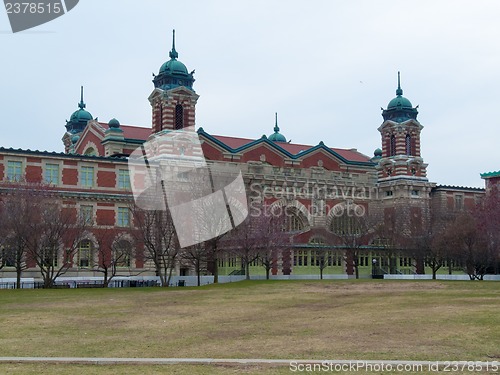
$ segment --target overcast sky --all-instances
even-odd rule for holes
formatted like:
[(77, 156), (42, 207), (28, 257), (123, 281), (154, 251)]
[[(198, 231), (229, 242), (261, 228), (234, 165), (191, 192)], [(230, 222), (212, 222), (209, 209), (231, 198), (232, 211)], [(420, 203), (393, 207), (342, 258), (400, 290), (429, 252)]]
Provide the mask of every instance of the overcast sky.
[(73, 10), (58, 19), (25, 32), (12, 34), (5, 11), (0, 11), (0, 128), (0, 146), (17, 148), (62, 151), (65, 120), (77, 109), (81, 85), (85, 85), (85, 100), (88, 111), (103, 122), (115, 117), (123, 124), (150, 127), (151, 111), (147, 98), (153, 89), (152, 76), (168, 58), (171, 42), (171, 29), (176, 28), (176, 50), (189, 71), (196, 69), (194, 88), (200, 96), (197, 107), (197, 124), (212, 134), (255, 138), (273, 133), (274, 112), (278, 112), (281, 132), (294, 143), (315, 145), (322, 141), (330, 147), (355, 148), (370, 156), (381, 143), (378, 128), (382, 122), (381, 111), (395, 95), (399, 69), (405, 97), (420, 108), (418, 119), (424, 127), (422, 134), (422, 156), (429, 165), (428, 176), (432, 182), (449, 185), (484, 186), (479, 173), (500, 169), (500, 122), (498, 114), (500, 97), (500, 1), (421, 0), (417, 1), (247, 0), (181, 0), (82, 0)]

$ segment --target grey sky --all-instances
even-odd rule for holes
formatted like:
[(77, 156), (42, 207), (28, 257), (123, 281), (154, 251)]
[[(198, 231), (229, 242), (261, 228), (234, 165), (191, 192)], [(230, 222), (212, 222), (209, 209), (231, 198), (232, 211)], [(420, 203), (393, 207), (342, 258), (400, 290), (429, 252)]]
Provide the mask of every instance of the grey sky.
[(483, 186), (479, 173), (500, 169), (500, 131), (496, 111), (499, 107), (500, 61), (500, 1), (403, 1), (383, 0), (379, 1), (209, 0), (200, 1), (140, 0), (81, 0), (78, 6), (66, 15), (29, 31), (12, 35), (5, 11), (0, 11), (0, 78), (1, 146), (56, 151), (61, 151), (65, 121), (78, 106), (80, 85), (84, 85), (87, 109), (102, 122), (115, 117), (123, 124), (149, 126), (152, 118), (147, 98), (153, 89), (152, 76), (167, 59), (171, 44), (171, 29), (176, 28), (176, 45), (180, 60), (191, 70), (196, 69), (195, 90), (200, 96), (197, 108), (197, 125), (214, 134), (255, 138), (272, 133), (275, 111), (279, 112), (279, 124), (284, 135), (293, 142), (315, 145), (322, 141), (332, 147), (356, 148), (369, 156), (380, 144), (381, 109), (395, 96), (398, 69), (401, 73), (404, 94), (414, 106), (419, 105), (419, 120), (424, 126), (422, 134), (422, 155), (428, 164), (429, 179), (440, 184)]

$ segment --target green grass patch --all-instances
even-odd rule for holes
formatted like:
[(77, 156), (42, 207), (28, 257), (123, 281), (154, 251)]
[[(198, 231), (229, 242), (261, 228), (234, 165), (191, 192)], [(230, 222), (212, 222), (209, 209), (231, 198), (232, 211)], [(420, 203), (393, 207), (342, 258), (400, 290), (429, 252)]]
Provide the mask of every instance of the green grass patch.
[[(317, 280), (313, 281), (245, 281), (236, 283), (178, 288), (71, 289), (49, 290), (0, 290), (0, 356), (47, 357), (246, 358), (296, 359), (417, 360), (481, 360), (485, 361), (500, 360), (500, 284), (494, 282), (353, 280)], [(191, 374), (206, 373), (207, 366), (190, 366)], [(163, 366), (150, 366), (151, 370), (142, 373), (168, 373)], [(266, 368), (261, 373), (277, 374), (284, 369)], [(14, 365), (28, 372), (39, 365)], [(212, 373), (236, 373), (232, 366)], [(89, 371), (102, 371), (101, 366), (89, 366)], [(25, 373), (12, 371), (4, 372), (0, 366), (0, 373)], [(81, 373), (71, 365), (66, 365), (77, 373)]]

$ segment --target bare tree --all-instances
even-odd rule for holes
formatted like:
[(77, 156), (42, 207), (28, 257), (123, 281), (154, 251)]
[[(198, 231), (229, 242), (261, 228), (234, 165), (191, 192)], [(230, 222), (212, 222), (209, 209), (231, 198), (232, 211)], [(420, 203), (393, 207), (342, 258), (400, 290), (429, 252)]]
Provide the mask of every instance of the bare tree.
[(16, 288), (21, 288), (21, 280), (22, 274), (28, 267), (26, 262), (27, 248), (26, 240), (30, 234), (28, 224), (33, 218), (34, 212), (32, 208), (33, 204), (37, 199), (37, 194), (33, 194), (34, 190), (36, 193), (35, 185), (19, 182), (12, 182), (3, 185), (3, 199), (0, 203), (2, 222), (0, 230), (2, 253), (2, 267), (8, 264), (14, 266), (16, 273)]
[(74, 210), (63, 206), (59, 198), (53, 195), (49, 195), (38, 202), (32, 207), (35, 212), (34, 219), (29, 223), (30, 235), (26, 240), (29, 256), (36, 264), (39, 268), (41, 273), (45, 288), (51, 288), (58, 277), (66, 273), (71, 266), (72, 260), (78, 249), (78, 245), (83, 238), (86, 228), (85, 223), (79, 220)]
[(270, 206), (263, 205), (260, 221), (260, 239), (258, 247), (258, 252), (261, 265), (265, 268), (266, 274), (266, 279), (269, 279), (272, 268), (276, 266), (277, 258), (282, 251), (290, 247), (291, 239), (290, 234), (286, 232), (288, 218), (283, 210), (273, 211)]
[(241, 260), (243, 269), (245, 270), (246, 280), (250, 280), (250, 265), (256, 261), (259, 257), (259, 251), (262, 245), (262, 237), (265, 226), (266, 220), (259, 216), (255, 216), (249, 215), (243, 223), (231, 232), (226, 237), (224, 241), (224, 247), (228, 249), (234, 255)]
[[(367, 217), (367, 211), (365, 207), (360, 205), (356, 205), (351, 203), (340, 209), (339, 207), (339, 214), (334, 216), (332, 223), (332, 232), (338, 243), (345, 248), (345, 259), (347, 263), (352, 263), (354, 270), (356, 279), (359, 279), (359, 259), (361, 246), (367, 242), (367, 238), (372, 230), (371, 226), (371, 222)], [(323, 258), (323, 268), (326, 267)]]
[(447, 235), (454, 238), (453, 245), (453, 258), (459, 263), (463, 265), (463, 269), (469, 276), (470, 280), (483, 280), (484, 276), (488, 270), (494, 263), (495, 255), (488, 243), (487, 237), (479, 229), (477, 219), (467, 212), (461, 212), (456, 218), (447, 228)]
[(183, 261), (192, 267), (195, 271), (197, 278), (197, 285), (200, 286), (201, 284), (201, 277), (202, 273), (206, 272), (207, 268), (207, 263), (208, 259), (205, 244), (199, 243), (183, 249), (181, 253), (182, 262)]
[(81, 235), (85, 227), (84, 223), (79, 222), (73, 208), (64, 206), (60, 196), (50, 186), (40, 183), (13, 182), (3, 187), (4, 196), (3, 203), (5, 226), (5, 246), (9, 258), (16, 270), (17, 278), (17, 287), (20, 287), (21, 275), (31, 261), (38, 266), (44, 282), (44, 287), (49, 288), (53, 286), (56, 279), (67, 271), (71, 264), (71, 257), (74, 253)]
[(159, 211), (142, 210), (136, 207), (133, 210), (133, 216), (136, 229), (133, 231), (136, 241), (144, 246), (144, 259), (153, 262), (156, 275), (160, 277), (161, 285), (165, 287), (169, 286), (177, 261), (180, 252), (180, 248), (177, 237), (172, 217), (169, 210), (163, 211)]
[(131, 262), (135, 254), (134, 249), (130, 241), (131, 234), (123, 229), (111, 228), (107, 228), (96, 232), (95, 235), (97, 243), (97, 253), (96, 255), (97, 261), (90, 264), (88, 269), (94, 272), (102, 273), (103, 277), (103, 287), (108, 287), (113, 278), (118, 275), (120, 271), (127, 269), (130, 276)]

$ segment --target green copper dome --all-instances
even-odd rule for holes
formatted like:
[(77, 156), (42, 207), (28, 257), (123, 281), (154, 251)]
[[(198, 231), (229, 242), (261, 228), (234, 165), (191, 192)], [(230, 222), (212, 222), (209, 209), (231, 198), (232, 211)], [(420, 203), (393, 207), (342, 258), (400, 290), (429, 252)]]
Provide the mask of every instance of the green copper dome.
[(169, 54), (170, 60), (166, 62), (160, 67), (159, 74), (154, 77), (153, 82), (156, 88), (160, 88), (164, 90), (168, 90), (177, 87), (182, 86), (194, 91), (192, 87), (195, 80), (193, 77), (194, 71), (188, 73), (187, 67), (181, 62), (177, 60), (178, 54), (175, 48), (175, 30), (173, 30), (173, 37), (172, 48)]
[(114, 119), (111, 119), (108, 123), (109, 128), (118, 128), (120, 127), (120, 123), (116, 118), (112, 118)]
[(277, 132), (275, 132), (275, 133), (269, 136), (268, 138), (270, 141), (279, 142), (286, 142), (286, 137), (281, 134)]
[(81, 107), (80, 108), (80, 109), (76, 111), (72, 114), (70, 118), (70, 122), (73, 121), (78, 121), (76, 122), (84, 121), (88, 121), (93, 119), (92, 115), (87, 111)]
[(181, 62), (177, 60), (173, 59), (170, 60), (166, 62), (160, 67), (159, 74), (174, 74), (188, 76), (188, 74), (187, 67)]
[(81, 132), (86, 128), (87, 122), (93, 119), (92, 115), (86, 110), (85, 111), (86, 105), (83, 99), (83, 85), (81, 88), (81, 100), (78, 105), (79, 109), (72, 114), (69, 121), (67, 121), (65, 126), (68, 132), (75, 134)]
[(396, 98), (392, 99), (389, 103), (387, 107), (387, 109), (400, 108), (412, 108), (412, 105), (410, 101), (406, 98), (402, 96), (397, 96)]
[(283, 135), (279, 133), (280, 127), (279, 129), (277, 118), (277, 112), (275, 115), (276, 120), (275, 121), (274, 133), (269, 136), (268, 139), (269, 140), (275, 142), (287, 142), (286, 137)]
[(398, 87), (396, 91), (396, 97), (389, 102), (387, 109), (383, 110), (382, 117), (383, 115), (384, 121), (389, 120), (400, 123), (406, 121), (410, 119), (416, 119), (418, 112), (416, 108), (413, 108), (411, 102), (407, 98), (403, 97), (403, 91), (400, 84), (400, 72), (398, 72)]

